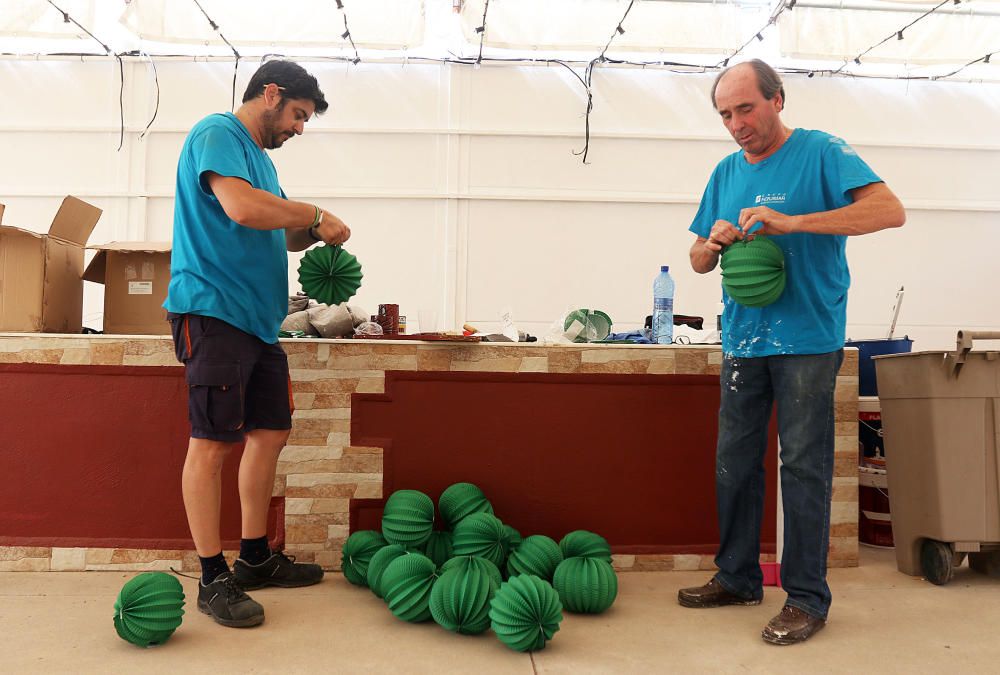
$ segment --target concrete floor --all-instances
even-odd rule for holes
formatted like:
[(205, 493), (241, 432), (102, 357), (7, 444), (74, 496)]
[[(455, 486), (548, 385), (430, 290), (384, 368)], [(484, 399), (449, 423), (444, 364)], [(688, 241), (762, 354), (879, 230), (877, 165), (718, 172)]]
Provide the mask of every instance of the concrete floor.
[[(767, 588), (762, 606), (691, 610), (676, 605), (677, 588), (703, 583), (709, 575), (697, 572), (621, 573), (619, 598), (609, 612), (595, 617), (565, 614), (561, 629), (544, 650), (531, 655), (512, 652), (489, 633), (475, 637), (457, 636), (432, 624), (410, 625), (397, 620), (369, 590), (350, 586), (340, 574), (329, 574), (322, 584), (304, 589), (266, 589), (252, 593), (266, 608), (267, 622), (258, 628), (238, 630), (218, 627), (188, 602), (183, 624), (166, 645), (142, 650), (119, 639), (111, 622), (116, 593), (131, 573), (0, 573), (0, 673), (317, 673), (321, 672), (492, 673), (872, 673), (998, 672), (1000, 660), (996, 626), (1000, 626), (1000, 579), (989, 579), (962, 567), (948, 586), (940, 587), (897, 573), (892, 552), (862, 547), (861, 567), (830, 570), (834, 604), (828, 626), (807, 644), (775, 648), (760, 641), (760, 629), (783, 604), (784, 593)], [(195, 580), (182, 579), (188, 598), (195, 597)]]

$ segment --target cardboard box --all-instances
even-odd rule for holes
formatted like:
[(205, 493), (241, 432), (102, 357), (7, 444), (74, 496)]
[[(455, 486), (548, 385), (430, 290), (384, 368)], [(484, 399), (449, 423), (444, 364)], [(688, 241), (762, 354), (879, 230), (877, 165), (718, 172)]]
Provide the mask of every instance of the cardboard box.
[(113, 242), (104, 245), (87, 247), (98, 252), (83, 273), (83, 280), (105, 284), (104, 307), (104, 334), (154, 335), (170, 333), (170, 327), (166, 319), (166, 311), (162, 306), (166, 298), (170, 277), (170, 244), (162, 242)]
[[(80, 333), (82, 328), (84, 247), (103, 210), (69, 195), (63, 201), (46, 235), (6, 225), (0, 225), (0, 331), (24, 332)], [(4, 210), (0, 204), (0, 219)]]

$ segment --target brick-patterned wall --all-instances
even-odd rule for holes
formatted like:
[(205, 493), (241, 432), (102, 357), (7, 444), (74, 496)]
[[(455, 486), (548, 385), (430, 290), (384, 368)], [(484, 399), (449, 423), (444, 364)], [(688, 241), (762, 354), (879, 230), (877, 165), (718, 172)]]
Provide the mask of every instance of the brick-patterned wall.
[[(382, 449), (350, 446), (350, 400), (352, 392), (382, 393), (385, 370), (433, 370), (514, 372), (693, 374), (719, 374), (723, 355), (717, 346), (660, 347), (656, 346), (600, 345), (549, 346), (536, 344), (497, 344), (329, 341), (325, 340), (286, 340), (282, 343), (289, 357), (296, 409), (291, 437), (279, 463), (274, 495), (285, 497), (286, 549), (303, 560), (312, 560), (329, 569), (339, 569), (342, 545), (348, 533), (349, 499), (381, 497)], [(161, 337), (0, 335), (0, 363), (31, 363), (151, 366), (176, 365), (171, 341)], [(858, 382), (858, 354), (848, 349), (836, 389), (836, 455), (829, 562), (832, 567), (856, 566), (858, 558), (857, 400)], [(173, 566), (192, 571), (199, 567), (193, 551), (151, 551), (135, 549), (0, 547), (0, 570), (163, 570)], [(618, 570), (713, 570), (712, 555), (616, 555), (614, 562)], [(761, 561), (774, 561), (774, 555), (763, 555)]]

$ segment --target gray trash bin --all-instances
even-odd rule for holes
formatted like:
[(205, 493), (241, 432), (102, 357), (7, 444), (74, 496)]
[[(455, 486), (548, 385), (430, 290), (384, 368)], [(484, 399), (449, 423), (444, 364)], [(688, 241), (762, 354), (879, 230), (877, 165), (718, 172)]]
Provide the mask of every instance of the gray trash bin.
[(996, 351), (972, 351), (973, 340), (1000, 340), (1000, 332), (977, 332), (959, 331), (956, 352), (916, 352), (875, 357), (881, 405), (892, 526), (898, 569), (907, 574), (924, 576), (933, 583), (944, 584), (952, 578), (953, 569), (968, 553), (971, 567), (985, 573), (1000, 567), (1000, 403), (1000, 354)]

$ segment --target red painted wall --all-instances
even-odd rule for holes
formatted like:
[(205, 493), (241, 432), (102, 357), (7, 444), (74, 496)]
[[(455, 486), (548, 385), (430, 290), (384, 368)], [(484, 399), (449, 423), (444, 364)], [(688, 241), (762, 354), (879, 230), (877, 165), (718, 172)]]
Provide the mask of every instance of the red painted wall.
[[(573, 529), (588, 529), (604, 535), (617, 553), (712, 553), (718, 546), (714, 483), (719, 385), (718, 376), (692, 375), (514, 374), (388, 371), (385, 394), (355, 394), (352, 398), (352, 445), (384, 447), (384, 496), (403, 488), (420, 489), (435, 499), (453, 482), (473, 482), (483, 488), (500, 518), (526, 534), (545, 534), (558, 539)], [(767, 495), (762, 533), (762, 551), (775, 552), (777, 438), (772, 426), (767, 463)], [(382, 500), (353, 500), (351, 529), (380, 529)]]
[[(0, 495), (0, 545), (174, 549), (192, 549), (181, 493), (181, 473), (190, 432), (187, 416), (187, 391), (182, 367), (139, 367), (0, 364), (0, 475), (4, 483)], [(238, 546), (240, 536), (240, 513), (236, 480), (240, 451), (234, 451), (225, 464), (222, 535), (227, 548)], [(275, 532), (280, 505), (273, 504), (269, 532)]]

